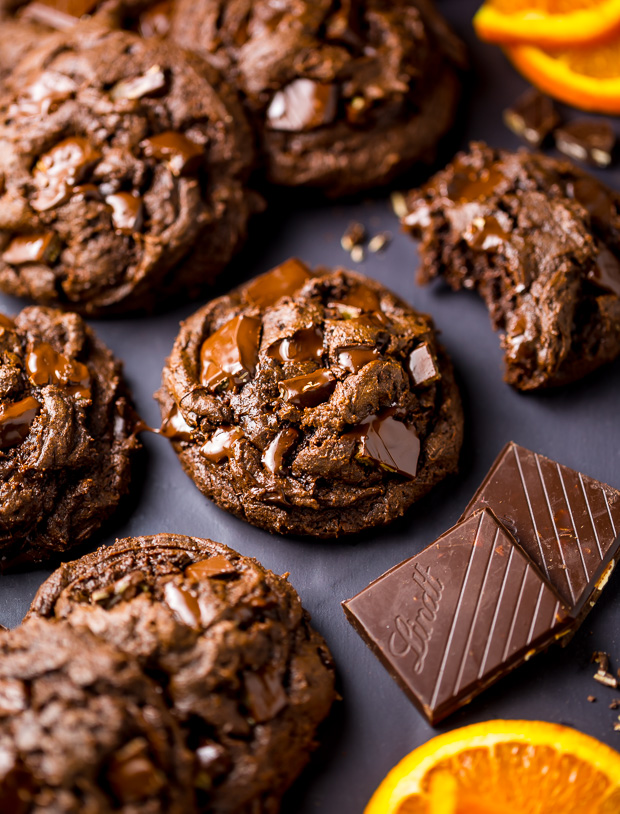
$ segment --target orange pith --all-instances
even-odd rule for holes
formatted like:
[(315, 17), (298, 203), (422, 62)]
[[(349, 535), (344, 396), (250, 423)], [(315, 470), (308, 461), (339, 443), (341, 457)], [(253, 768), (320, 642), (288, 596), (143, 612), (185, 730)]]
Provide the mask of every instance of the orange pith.
[(519, 45), (506, 48), (506, 52), (519, 71), (530, 81), (543, 91), (566, 103), (585, 110), (610, 114), (620, 114), (620, 34), (615, 40), (607, 44), (585, 49), (564, 49), (551, 52), (529, 45)]
[(474, 25), (478, 35), (481, 39), (506, 45), (524, 43), (550, 48), (563, 47), (575, 47), (604, 42), (613, 37), (620, 29), (620, 0), (487, 0), (474, 16)]
[(438, 736), (403, 759), (388, 775), (378, 788), (365, 810), (365, 814), (617, 814), (620, 810), (620, 754), (594, 739), (566, 727), (542, 722), (512, 721), (493, 721), (478, 724)]

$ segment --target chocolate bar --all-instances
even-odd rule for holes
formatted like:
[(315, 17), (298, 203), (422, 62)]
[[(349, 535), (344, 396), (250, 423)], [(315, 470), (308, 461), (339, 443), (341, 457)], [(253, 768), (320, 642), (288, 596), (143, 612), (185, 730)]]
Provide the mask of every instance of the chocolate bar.
[(620, 491), (510, 442), (502, 451), (463, 514), (461, 520), (484, 508), (491, 509), (558, 592), (569, 613), (575, 618), (584, 615), (594, 603), (612, 571), (620, 548)]
[(460, 522), (417, 555), (396, 566), (373, 582), (355, 597), (342, 603), (348, 619), (431, 724), (435, 724), (468, 701), (500, 677), (563, 635), (573, 621), (563, 609), (557, 594), (491, 511), (485, 509)]

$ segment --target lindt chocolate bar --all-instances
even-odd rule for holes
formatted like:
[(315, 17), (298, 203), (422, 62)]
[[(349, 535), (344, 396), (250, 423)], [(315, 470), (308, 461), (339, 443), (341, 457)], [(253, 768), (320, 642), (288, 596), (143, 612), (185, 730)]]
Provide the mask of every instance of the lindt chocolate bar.
[(491, 511), (483, 510), (456, 525), (420, 553), (393, 568), (343, 605), (348, 619), (395, 679), (433, 725), (468, 701), (497, 679), (561, 636), (571, 622), (561, 605), (558, 596)]
[(502, 451), (463, 514), (463, 519), (484, 508), (490, 508), (513, 535), (518, 543), (534, 561), (557, 591), (571, 615), (576, 617), (589, 610), (606, 582), (615, 564), (620, 546), (620, 491), (510, 442)]

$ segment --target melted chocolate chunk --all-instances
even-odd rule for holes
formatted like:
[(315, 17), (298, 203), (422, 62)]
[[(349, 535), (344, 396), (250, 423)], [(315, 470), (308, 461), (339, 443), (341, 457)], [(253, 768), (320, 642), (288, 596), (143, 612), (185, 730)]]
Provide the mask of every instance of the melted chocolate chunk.
[(41, 234), (19, 235), (11, 240), (7, 248), (3, 253), (2, 258), (5, 262), (14, 265), (23, 265), (31, 263), (52, 263), (58, 257), (60, 249), (60, 242), (55, 232), (50, 231)]
[(313, 373), (299, 376), (280, 381), (278, 385), (281, 396), (284, 400), (296, 406), (304, 408), (311, 408), (329, 399), (336, 386), (337, 380), (329, 369), (319, 369)]
[(295, 258), (291, 258), (267, 273), (260, 275), (245, 286), (243, 293), (248, 300), (260, 308), (264, 308), (274, 304), (282, 297), (291, 296), (304, 285), (307, 280), (312, 276), (310, 269), (302, 262)]
[(483, 251), (496, 251), (504, 246), (510, 239), (510, 234), (504, 230), (497, 218), (492, 216), (474, 218), (470, 228), (464, 232), (463, 236), (470, 248)]
[(71, 359), (55, 351), (53, 347), (47, 343), (42, 343), (31, 350), (26, 357), (25, 364), (26, 371), (31, 381), (38, 386), (50, 384), (68, 388), (70, 393), (86, 399), (91, 399), (90, 380), (90, 374), (86, 365)]
[(454, 164), (454, 174), (447, 187), (447, 197), (457, 203), (474, 202), (487, 199), (497, 193), (497, 188), (505, 179), (501, 170), (494, 166), (487, 167), (477, 170), (457, 160)]
[(111, 761), (107, 773), (107, 778), (116, 798), (123, 803), (129, 805), (149, 797), (155, 797), (165, 784), (166, 779), (149, 758), (146, 742), (140, 738), (131, 741), (117, 751)]
[(0, 448), (3, 449), (15, 446), (23, 441), (28, 435), (32, 424), (41, 409), (40, 403), (32, 397), (28, 397), (9, 405), (3, 405), (0, 409)]
[(422, 343), (411, 352), (408, 359), (408, 368), (412, 379), (415, 385), (429, 384), (438, 380), (441, 376), (435, 359), (427, 343)]
[(111, 98), (115, 101), (127, 99), (132, 100), (139, 99), (143, 97), (155, 96), (159, 95), (165, 90), (167, 82), (164, 71), (159, 66), (154, 65), (143, 74), (126, 80), (121, 80), (111, 89), (110, 94)]
[(67, 201), (71, 196), (73, 186), (83, 180), (84, 176), (101, 158), (101, 153), (92, 147), (88, 140), (82, 137), (71, 137), (62, 141), (46, 153), (41, 156), (34, 169), (33, 176), (34, 182), (38, 189), (36, 196), (32, 199), (30, 205), (37, 211), (47, 211)]
[(343, 605), (348, 619), (389, 672), (431, 724), (436, 724), (525, 660), (548, 646), (565, 632), (571, 621), (564, 612), (557, 596), (506, 530), (490, 511), (482, 511), (459, 523), (418, 554), (393, 568)]
[(616, 141), (616, 134), (610, 123), (605, 121), (581, 119), (566, 124), (556, 130), (555, 135), (556, 146), (558, 150), (571, 158), (582, 161), (601, 167), (606, 167), (611, 164)]
[(393, 418), (393, 410), (389, 409), (378, 414), (371, 416), (364, 420), (354, 432), (360, 434), (360, 446), (356, 457), (362, 461), (371, 462), (378, 465), (382, 468), (399, 474), (411, 479), (415, 478), (420, 450), (420, 440), (414, 428), (406, 426), (403, 422)]
[(620, 297), (620, 262), (616, 255), (602, 245), (599, 248), (599, 252), (594, 266), (588, 270), (587, 279), (606, 291)]
[(324, 353), (323, 342), (323, 333), (319, 328), (313, 327), (311, 328), (298, 330), (290, 337), (286, 337), (271, 344), (266, 351), (268, 356), (281, 362), (297, 362), (313, 360), (320, 361)]
[(338, 306), (352, 307), (360, 312), (370, 312), (381, 313), (380, 308), (380, 300), (376, 293), (368, 287), (361, 284), (350, 287), (345, 294), (336, 299), (331, 300), (327, 303), (329, 308), (338, 308)]
[(164, 598), (165, 602), (179, 620), (186, 625), (197, 630), (200, 629), (201, 614), (198, 599), (189, 591), (177, 585), (173, 582), (167, 582), (164, 587)]
[(143, 210), (142, 199), (136, 194), (125, 192), (120, 192), (106, 196), (105, 201), (112, 209), (111, 215), (113, 224), (117, 232), (130, 235), (140, 231), (143, 220)]
[(36, 115), (46, 114), (53, 111), (63, 102), (72, 97), (78, 86), (73, 79), (60, 73), (45, 72), (23, 90), (23, 95), (19, 97), (18, 102), (11, 105), (10, 110), (11, 115), (15, 114)]
[(163, 436), (175, 440), (189, 441), (192, 437), (192, 427), (188, 425), (178, 407), (175, 403), (165, 419), (163, 421), (159, 432)]
[(141, 145), (146, 155), (159, 159), (166, 160), (173, 174), (179, 176), (191, 175), (199, 169), (203, 161), (204, 153), (204, 147), (192, 141), (182, 134), (174, 131), (168, 131), (144, 140)]
[(185, 569), (184, 573), (187, 578), (200, 582), (204, 579), (230, 575), (236, 573), (235, 569), (232, 563), (222, 555), (215, 555), (207, 559), (198, 561), (190, 565)]
[(245, 437), (242, 430), (236, 427), (221, 427), (214, 432), (210, 439), (205, 442), (200, 449), (200, 453), (209, 460), (218, 463), (235, 455), (235, 442)]
[(275, 437), (264, 452), (261, 460), (264, 466), (273, 474), (277, 474), (282, 468), (284, 458), (299, 437), (299, 432), (291, 428), (284, 428)]
[(353, 346), (345, 346), (341, 347), (336, 350), (336, 356), (337, 364), (353, 374), (357, 372), (370, 362), (381, 357), (376, 347), (368, 345), (355, 345)]
[(236, 384), (241, 384), (254, 375), (257, 362), (261, 327), (261, 321), (256, 318), (242, 315), (232, 318), (204, 341), (201, 350), (201, 380), (203, 385), (215, 388), (224, 380), (218, 376), (218, 370), (230, 375)]
[(267, 126), (274, 130), (297, 132), (308, 131), (332, 123), (336, 117), (339, 92), (335, 85), (328, 85), (304, 78), (295, 80), (274, 95), (267, 111)]
[(503, 117), (505, 123), (510, 130), (522, 138), (529, 144), (535, 147), (539, 147), (559, 124), (561, 120), (559, 115), (551, 98), (534, 89), (530, 89), (520, 96), (514, 105), (504, 111)]

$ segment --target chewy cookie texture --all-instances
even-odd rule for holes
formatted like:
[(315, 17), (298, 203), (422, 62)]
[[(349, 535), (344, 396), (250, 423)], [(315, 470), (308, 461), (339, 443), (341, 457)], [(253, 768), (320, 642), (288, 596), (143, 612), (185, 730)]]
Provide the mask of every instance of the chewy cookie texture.
[(183, 53), (171, 43), (122, 31), (109, 31), (89, 22), (47, 37), (21, 61), (11, 76), (9, 93), (0, 105), (0, 174), (4, 180), (0, 200), (0, 290), (91, 315), (150, 309), (179, 293), (188, 298), (209, 285), (243, 243), (250, 214), (260, 206), (260, 199), (244, 185), (253, 161), (252, 135), (235, 92), (229, 89), (216, 72), (198, 57)]
[(180, 729), (164, 703), (159, 687), (142, 673), (137, 663), (85, 630), (79, 632), (68, 625), (34, 620), (0, 636), (0, 810), (5, 814), (106, 814), (113, 811), (122, 814), (188, 814), (193, 808), (191, 755), (184, 746)]
[(89, 537), (114, 510), (129, 486), (131, 457), (140, 446), (135, 436), (135, 422), (121, 374), (121, 365), (78, 315), (41, 307), (28, 307), (12, 319), (0, 315), (0, 555), (2, 568), (29, 562), (39, 562), (66, 551)]
[(282, 533), (328, 537), (356, 532), (394, 520), (456, 467), (463, 433), (463, 415), (451, 365), (437, 341), (431, 318), (417, 312), (378, 283), (350, 271), (319, 268), (313, 271), (296, 259), (289, 261), (205, 306), (184, 322), (163, 373), (163, 385), (158, 394), (164, 420), (163, 432), (169, 436), (184, 468), (204, 493), (222, 507), (258, 526)]
[(129, 657), (137, 659), (146, 673), (165, 688), (165, 697), (182, 730), (188, 748), (193, 753), (196, 806), (186, 810), (213, 814), (277, 814), (281, 796), (304, 766), (314, 746), (315, 729), (327, 714), (334, 698), (334, 668), (325, 642), (311, 627), (294, 589), (284, 579), (263, 568), (259, 563), (213, 541), (167, 534), (151, 537), (129, 538), (59, 568), (39, 589), (28, 616), (45, 618), (80, 630), (87, 629)]
[(431, 2), (424, 0), (344, 0), (305, 0), (278, 4), (265, 0), (235, 3), (218, 0), (177, 0), (172, 20), (171, 36), (184, 47), (210, 58), (242, 93), (260, 138), (267, 177), (274, 183), (289, 186), (309, 185), (322, 188), (330, 195), (348, 194), (387, 182), (418, 162), (431, 163), (437, 153), (437, 142), (452, 126), (461, 90), (460, 72), (466, 64), (465, 49)]
[(522, 150), (513, 154), (480, 144), (474, 144), (419, 190), (411, 192), (407, 198), (408, 214), (401, 220), (405, 229), (422, 239), (420, 281), (424, 283), (440, 275), (454, 288), (477, 289), (487, 304), (494, 327), (502, 332), (507, 381), (518, 389), (528, 390), (570, 383), (620, 355), (620, 197), (597, 180), (569, 163)]

